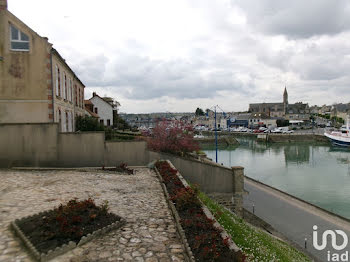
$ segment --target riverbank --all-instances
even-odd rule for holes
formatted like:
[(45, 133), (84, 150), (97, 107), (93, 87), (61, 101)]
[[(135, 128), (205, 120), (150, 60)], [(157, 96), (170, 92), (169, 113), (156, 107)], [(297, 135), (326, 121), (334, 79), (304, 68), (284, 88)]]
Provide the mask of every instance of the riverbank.
[[(302, 133), (283, 134), (273, 133), (263, 134), (265, 133), (257, 133), (237, 132), (218, 132), (218, 143), (224, 144), (226, 142), (220, 138), (224, 137), (231, 137), (235, 138), (244, 137), (256, 138), (259, 136), (263, 136), (266, 138), (261, 140), (262, 141), (273, 143), (282, 143), (305, 142), (311, 142), (324, 143), (329, 144), (329, 139), (322, 134)], [(202, 132), (202, 135), (210, 137), (214, 137), (214, 133), (214, 132), (210, 131)], [(215, 138), (211, 141), (215, 142)], [(208, 143), (212, 140), (208, 139)]]
[[(223, 146), (239, 145), (239, 142), (232, 136), (218, 136), (218, 137), (217, 141), (218, 145)], [(209, 137), (199, 138), (195, 138), (195, 141), (197, 141), (201, 147), (202, 146), (214, 145), (216, 141), (215, 142), (215, 137), (213, 137), (207, 136)]]

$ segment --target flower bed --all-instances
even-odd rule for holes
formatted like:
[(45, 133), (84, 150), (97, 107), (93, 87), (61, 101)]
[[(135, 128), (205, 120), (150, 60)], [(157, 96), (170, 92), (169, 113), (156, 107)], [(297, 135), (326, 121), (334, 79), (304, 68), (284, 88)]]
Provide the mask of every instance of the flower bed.
[(185, 232), (186, 238), (192, 253), (196, 261), (238, 261), (239, 259), (243, 260), (243, 257), (239, 258), (232, 249), (230, 249), (231, 240), (228, 238), (223, 238), (220, 229), (214, 225), (215, 222), (212, 217), (208, 217), (208, 211), (205, 212), (199, 199), (198, 199), (196, 190), (184, 185), (177, 174), (177, 170), (171, 167), (171, 165), (166, 161), (158, 161), (155, 165), (165, 185), (171, 201), (175, 206), (180, 219), (181, 226)]
[(55, 209), (13, 221), (12, 226), (15, 231), (32, 253), (37, 260), (46, 261), (77, 246), (87, 242), (95, 236), (121, 226), (125, 223), (122, 218), (112, 213), (108, 212), (108, 201), (100, 206), (96, 206), (91, 198), (81, 201), (71, 200), (65, 205), (61, 205)]

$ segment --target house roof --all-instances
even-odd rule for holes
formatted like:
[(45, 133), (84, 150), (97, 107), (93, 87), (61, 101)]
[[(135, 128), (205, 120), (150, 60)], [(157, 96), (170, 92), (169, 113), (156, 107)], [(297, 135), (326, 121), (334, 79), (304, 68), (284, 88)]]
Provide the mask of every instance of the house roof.
[(98, 114), (97, 114), (93, 112), (89, 109), (86, 107), (85, 108), (85, 109), (92, 117), (99, 118)]
[(99, 96), (99, 95), (94, 92), (93, 93), (93, 97), (88, 100), (91, 101), (94, 97), (98, 97), (99, 98), (107, 104), (112, 107), (113, 110), (113, 105), (112, 105), (103, 98)]
[(57, 56), (64, 64), (71, 72), (74, 76), (74, 77), (84, 88), (85, 86), (82, 82), (77, 76), (74, 72), (66, 62), (66, 61), (59, 53), (55, 48), (52, 48), (51, 51), (51, 53), (57, 55)]

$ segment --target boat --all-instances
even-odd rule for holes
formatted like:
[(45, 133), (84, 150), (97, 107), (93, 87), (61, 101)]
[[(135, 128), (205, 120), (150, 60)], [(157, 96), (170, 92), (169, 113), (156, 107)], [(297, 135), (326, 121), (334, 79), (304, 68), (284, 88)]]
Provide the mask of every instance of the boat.
[(350, 148), (350, 117), (348, 116), (347, 118), (346, 125), (343, 125), (340, 130), (336, 131), (329, 132), (325, 132), (324, 135), (330, 140), (333, 145), (337, 146), (346, 147)]

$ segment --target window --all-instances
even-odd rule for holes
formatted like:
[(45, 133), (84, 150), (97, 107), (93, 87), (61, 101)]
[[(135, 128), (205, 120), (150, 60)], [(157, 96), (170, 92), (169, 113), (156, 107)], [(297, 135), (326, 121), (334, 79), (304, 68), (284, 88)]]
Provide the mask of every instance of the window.
[(76, 106), (80, 107), (80, 90), (79, 87), (77, 91), (78, 93), (78, 105)]
[(14, 26), (10, 24), (10, 32), (11, 46), (11, 50), (20, 51), (29, 51), (29, 36), (19, 30)]
[(58, 77), (59, 73), (59, 70), (57, 64), (55, 67), (56, 81), (55, 80), (56, 84), (56, 96), (60, 95), (59, 94), (59, 75)]
[(76, 84), (74, 88), (75, 90), (75, 104), (77, 107), (78, 103), (78, 98), (77, 91), (77, 87)]
[(56, 74), (57, 80), (58, 94), (56, 95), (61, 96), (61, 79), (60, 70), (57, 66), (57, 76)]
[(98, 108), (96, 107), (95, 106), (94, 110), (97, 115), (98, 113)]
[(102, 118), (100, 121), (100, 125), (101, 123), (103, 126), (104, 122)]
[(84, 102), (83, 87), (81, 90), (81, 108), (83, 108)]
[(73, 102), (73, 88), (72, 81), (70, 78), (70, 101)]
[[(110, 119), (107, 119), (107, 126), (110, 126)], [(219, 126), (220, 128), (220, 125)]]
[(61, 110), (57, 111), (59, 112), (59, 125), (62, 132), (63, 126), (62, 128), (63, 124), (62, 126), (62, 121)]
[(63, 72), (63, 98), (66, 99), (67, 99), (67, 81), (66, 74), (67, 73)]
[(69, 119), (68, 112), (66, 112), (65, 115), (65, 119), (66, 123), (65, 130), (67, 132), (69, 132)]

